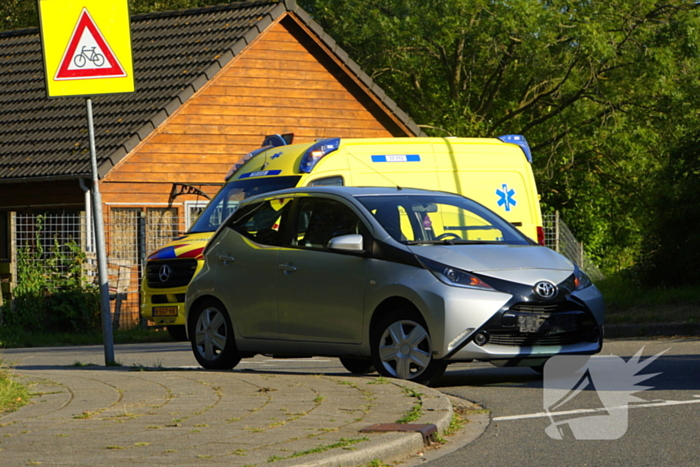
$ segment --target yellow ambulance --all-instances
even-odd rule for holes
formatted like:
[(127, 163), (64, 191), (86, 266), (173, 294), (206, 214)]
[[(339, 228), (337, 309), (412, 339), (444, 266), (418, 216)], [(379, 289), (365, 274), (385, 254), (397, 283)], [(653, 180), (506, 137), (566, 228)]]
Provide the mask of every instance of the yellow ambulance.
[(499, 214), (535, 241), (544, 244), (544, 234), (538, 194), (531, 166), (532, 161), (530, 149), (524, 137), (519, 135), (507, 135), (497, 138), (394, 138), (360, 139), (331, 138), (303, 144), (289, 144), (294, 135), (273, 135), (265, 138), (262, 147), (246, 155), (226, 176), (226, 183), (198, 218), (185, 236), (176, 239), (149, 256), (142, 284), (141, 317), (158, 325), (165, 325), (176, 339), (185, 339), (184, 298), (188, 284), (203, 265), (202, 252), (212, 234), (241, 200), (253, 195), (291, 187), (322, 185), (381, 186), (430, 189), (458, 193), (475, 200)]

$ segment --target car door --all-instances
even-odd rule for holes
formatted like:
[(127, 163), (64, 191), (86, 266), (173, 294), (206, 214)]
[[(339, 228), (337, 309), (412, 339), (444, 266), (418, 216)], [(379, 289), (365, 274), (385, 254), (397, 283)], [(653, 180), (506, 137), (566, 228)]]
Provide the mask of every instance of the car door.
[(248, 206), (228, 220), (225, 227), (215, 239), (216, 279), (216, 288), (224, 299), (225, 304), (230, 313), (234, 325), (244, 338), (263, 338), (274, 339), (278, 337), (278, 319), (275, 284), (277, 272), (277, 257), (291, 207), (291, 198), (270, 198)]
[(297, 220), (293, 225), (289, 246), (281, 249), (277, 258), (278, 269), (277, 294), (280, 339), (335, 343), (360, 343), (362, 335), (363, 308), (369, 261), (363, 253), (332, 250), (328, 245), (332, 238), (343, 235), (360, 233), (364, 235), (364, 244), (366, 249), (370, 238), (367, 228), (356, 213), (347, 205), (337, 200), (323, 197), (304, 197), (298, 199)]

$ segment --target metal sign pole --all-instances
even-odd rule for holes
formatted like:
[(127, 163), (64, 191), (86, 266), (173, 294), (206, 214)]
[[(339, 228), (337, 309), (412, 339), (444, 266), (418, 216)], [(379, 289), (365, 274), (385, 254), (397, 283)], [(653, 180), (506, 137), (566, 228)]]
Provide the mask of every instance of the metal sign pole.
[(92, 171), (92, 193), (93, 221), (97, 256), (101, 311), (102, 324), (105, 359), (105, 365), (109, 366), (115, 363), (113, 338), (110, 307), (109, 290), (106, 254), (103, 215), (103, 209), (99, 187), (93, 117), (91, 98), (86, 98), (89, 139)]

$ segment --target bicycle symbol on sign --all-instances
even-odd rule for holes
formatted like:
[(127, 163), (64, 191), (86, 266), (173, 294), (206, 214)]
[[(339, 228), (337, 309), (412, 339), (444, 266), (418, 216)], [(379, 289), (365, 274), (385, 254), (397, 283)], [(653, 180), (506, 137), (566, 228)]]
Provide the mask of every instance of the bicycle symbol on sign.
[(105, 56), (95, 51), (96, 47), (90, 47), (83, 46), (80, 54), (76, 55), (73, 60), (74, 64), (79, 68), (83, 68), (87, 63), (89, 61), (93, 63), (97, 67), (101, 67), (105, 62)]

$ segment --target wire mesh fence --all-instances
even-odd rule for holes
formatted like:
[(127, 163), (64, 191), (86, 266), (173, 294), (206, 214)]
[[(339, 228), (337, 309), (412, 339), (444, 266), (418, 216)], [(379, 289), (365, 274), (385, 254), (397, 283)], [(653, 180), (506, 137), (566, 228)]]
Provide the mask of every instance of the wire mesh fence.
[[(107, 258), (107, 267), (113, 328), (129, 329), (140, 324), (140, 283), (142, 275), (142, 267), (148, 254), (166, 244), (186, 230), (184, 224), (180, 222), (175, 208), (111, 208), (105, 219)], [(66, 268), (60, 265), (70, 263), (79, 252), (84, 252), (83, 279), (86, 284), (97, 284), (97, 266), (93, 240), (87, 224), (88, 220), (84, 212), (62, 210), (37, 213), (9, 213), (10, 248), (9, 252), (10, 277), (18, 278), (18, 267), (30, 268), (44, 279), (52, 289), (58, 287), (65, 278), (62, 274)]]
[[(114, 328), (128, 329), (140, 325), (140, 284), (148, 254), (163, 246), (184, 232), (187, 226), (176, 208), (130, 208), (111, 208), (105, 219), (105, 226), (111, 310)], [(31, 261), (31, 267), (48, 277), (60, 280), (61, 263), (82, 250), (86, 256), (83, 274), (86, 282), (96, 283), (97, 269), (93, 244), (84, 211), (46, 211), (40, 214), (9, 213), (10, 251), (9, 263), (14, 270), (14, 277), (17, 277), (17, 257), (21, 256)], [(595, 281), (605, 277), (587, 255), (583, 245), (578, 241), (557, 213), (543, 215), (546, 246), (560, 253), (582, 268)], [(191, 223), (189, 215), (187, 222)]]
[(545, 245), (561, 254), (577, 265), (594, 281), (600, 280), (604, 278), (603, 274), (586, 253), (584, 246), (581, 242), (578, 242), (569, 228), (560, 218), (559, 212), (543, 214), (543, 219), (545, 235)]

